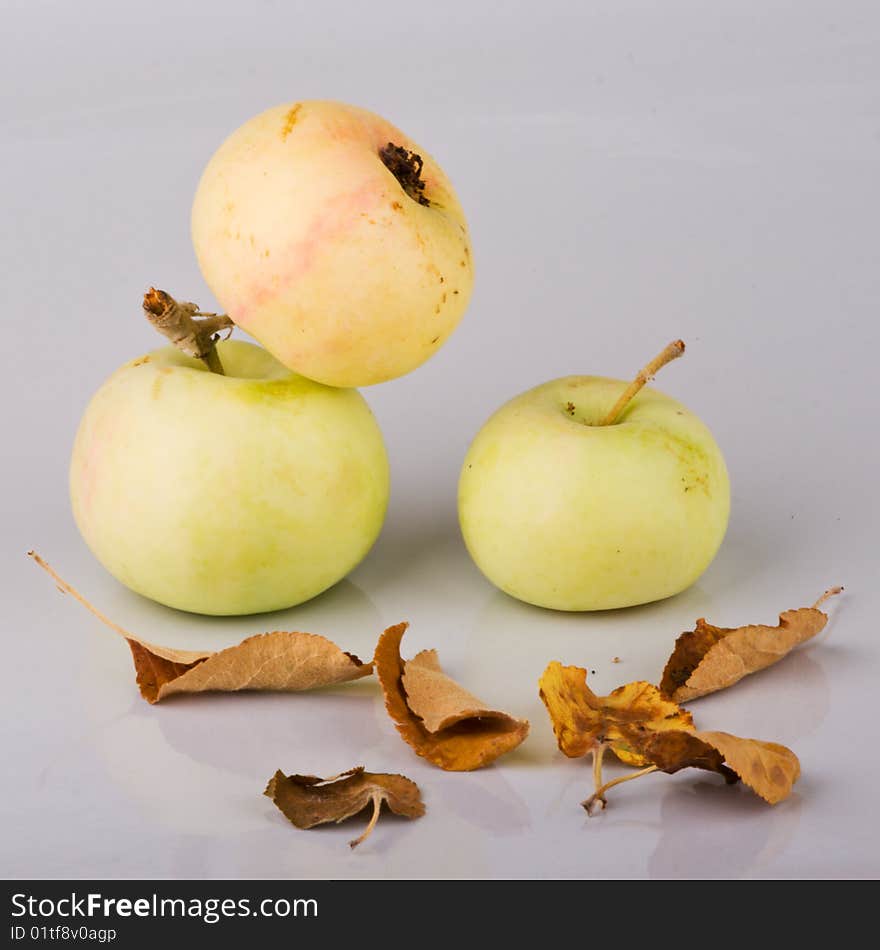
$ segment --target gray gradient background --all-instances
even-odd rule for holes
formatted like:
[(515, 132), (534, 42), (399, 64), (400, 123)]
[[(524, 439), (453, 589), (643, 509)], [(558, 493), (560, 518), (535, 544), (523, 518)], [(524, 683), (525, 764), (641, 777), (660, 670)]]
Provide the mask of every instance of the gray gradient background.
[[(877, 780), (877, 394), (880, 184), (880, 14), (871, 2), (337, 3), (48, 3), (3, 1), (5, 54), (0, 64), (4, 292), (2, 489), (3, 843), (0, 870), (8, 876), (209, 877), (687, 877), (874, 876), (878, 869)], [(188, 239), (189, 206), (203, 164), (228, 132), (268, 105), (309, 97), (340, 98), (384, 113), (432, 151), (449, 173), (470, 216), (478, 275), (472, 306), (450, 343), (423, 369), (365, 393), (387, 437), (394, 488), (386, 528), (371, 555), (344, 583), (307, 606), (270, 616), (216, 621), (171, 612), (125, 591), (98, 566), (77, 535), (66, 496), (66, 464), (77, 422), (90, 395), (119, 364), (157, 345), (139, 313), (140, 295), (152, 281), (212, 309)], [(706, 419), (727, 456), (734, 490), (728, 539), (708, 573), (685, 595), (649, 607), (594, 615), (562, 615), (527, 607), (494, 590), (470, 563), (457, 531), (456, 475), (469, 440), (490, 413), (513, 394), (547, 379), (577, 372), (628, 376), (674, 335), (689, 342), (688, 356), (664, 371), (660, 386)], [(775, 809), (702, 773), (653, 776), (620, 791), (607, 814), (589, 822), (577, 805), (589, 787), (589, 768), (558, 754), (535, 684), (550, 658), (589, 666), (599, 692), (634, 678), (657, 678), (674, 636), (703, 614), (716, 623), (773, 622), (781, 609), (808, 604), (832, 582), (848, 585), (826, 634), (780, 666), (694, 706), (702, 725), (791, 744), (805, 770), (792, 798)], [(448, 670), (486, 699), (532, 719), (529, 742), (496, 766), (470, 775), (446, 774), (422, 762), (399, 740), (369, 681), (321, 695), (207, 697), (150, 707), (137, 696), (126, 649), (26, 560), (32, 546), (117, 621), (155, 642), (210, 649), (272, 627), (313, 629), (366, 656), (384, 625), (408, 618), (408, 651), (436, 645)], [(429, 812), (422, 821), (384, 820), (368, 844), (352, 854), (346, 846), (356, 824), (308, 833), (291, 828), (260, 793), (274, 768), (328, 774), (361, 762), (376, 770), (403, 771), (422, 784)]]

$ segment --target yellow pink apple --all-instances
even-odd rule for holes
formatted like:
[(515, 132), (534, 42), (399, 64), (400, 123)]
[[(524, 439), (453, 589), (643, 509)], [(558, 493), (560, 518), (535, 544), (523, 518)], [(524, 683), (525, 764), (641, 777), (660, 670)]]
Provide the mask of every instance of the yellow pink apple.
[(203, 275), (227, 315), (290, 368), (308, 377), (333, 386), (362, 386), (402, 376), (425, 361), (447, 340), (465, 311), (473, 284), (473, 262), (467, 224), (455, 192), (442, 169), (420, 146), (386, 120), (363, 109), (332, 101), (305, 101), (274, 107), (246, 122), (221, 145), (203, 172), (192, 210), (192, 238)]

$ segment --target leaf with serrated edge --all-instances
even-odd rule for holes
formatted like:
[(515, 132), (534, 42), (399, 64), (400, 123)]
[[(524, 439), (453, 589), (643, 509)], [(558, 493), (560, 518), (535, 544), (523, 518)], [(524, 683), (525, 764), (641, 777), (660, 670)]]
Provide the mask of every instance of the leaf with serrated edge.
[(506, 713), (489, 708), (445, 674), (440, 667), (435, 650), (424, 651), (408, 662), (400, 657), (400, 642), (409, 624), (402, 623), (388, 628), (381, 636), (374, 657), (376, 672), (384, 694), (386, 708), (402, 738), (422, 757), (444, 769), (452, 771), (467, 771), (482, 767), (519, 745), (528, 734), (529, 724)]
[(152, 644), (130, 633), (97, 610), (35, 553), (31, 552), (33, 559), (53, 577), (62, 592), (68, 593), (127, 641), (133, 657), (137, 682), (142, 696), (151, 704), (175, 694), (214, 691), (267, 690), (300, 691), (333, 685), (371, 675), (373, 664), (365, 663), (322, 636), (303, 632), (278, 631), (255, 635), (234, 646), (216, 652), (179, 650)]
[(752, 625), (735, 628), (721, 628), (708, 623), (702, 618), (698, 619), (693, 630), (680, 635), (664, 670), (660, 685), (662, 692), (676, 702), (685, 702), (731, 686), (747, 675), (768, 667), (782, 659), (797, 646), (814, 637), (825, 628), (829, 616), (818, 608), (822, 601), (844, 590), (838, 586), (827, 591), (813, 607), (786, 611), (780, 614), (778, 626)]
[(369, 805), (373, 806), (372, 818), (364, 834), (349, 843), (353, 847), (365, 840), (373, 830), (383, 803), (395, 814), (410, 818), (420, 818), (425, 812), (418, 785), (400, 774), (370, 773), (360, 766), (327, 779), (306, 775), (286, 775), (278, 769), (270, 780), (264, 792), (293, 824), (302, 829), (309, 829), (328, 822), (340, 823), (362, 811)]

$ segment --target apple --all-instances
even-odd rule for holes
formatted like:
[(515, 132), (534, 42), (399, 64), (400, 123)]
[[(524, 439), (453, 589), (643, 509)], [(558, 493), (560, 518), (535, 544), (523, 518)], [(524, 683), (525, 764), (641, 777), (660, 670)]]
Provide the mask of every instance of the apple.
[(205, 364), (169, 346), (125, 364), (106, 381), (88, 405), (75, 439), (70, 470), (70, 488), (74, 518), (87, 544), (110, 573), (134, 591), (168, 606), (203, 614), (224, 615), (256, 613), (290, 607), (314, 597), (344, 577), (367, 553), (381, 529), (389, 492), (388, 464), (381, 433), (363, 397), (355, 390), (330, 388), (293, 373), (255, 344), (229, 340), (216, 347), (227, 376), (208, 371)]
[(634, 383), (596, 376), (569, 376), (546, 383), (515, 397), (490, 417), (469, 448), (461, 471), (458, 500), (461, 531), (472, 558), (491, 583), (526, 603), (560, 610), (581, 611), (626, 607), (669, 597), (689, 587), (710, 564), (725, 535), (730, 505), (729, 480), (723, 456), (708, 428), (679, 402), (655, 390), (646, 388), (633, 398)]
[(424, 150), (386, 120), (363, 109), (332, 101), (304, 101), (272, 108), (246, 122), (224, 142), (210, 160), (199, 183), (192, 210), (192, 238), (203, 277), (228, 315), (287, 366), (306, 377), (334, 386), (362, 386), (397, 378), (424, 363), (448, 338), (465, 312), (474, 280), (468, 226), (454, 190), (441, 168)]

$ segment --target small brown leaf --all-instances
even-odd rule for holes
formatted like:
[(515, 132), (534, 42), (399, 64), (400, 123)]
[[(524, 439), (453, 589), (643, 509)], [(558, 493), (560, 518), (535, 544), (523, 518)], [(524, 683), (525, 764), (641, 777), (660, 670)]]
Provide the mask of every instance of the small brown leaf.
[(732, 685), (745, 676), (778, 662), (795, 647), (817, 635), (826, 625), (828, 616), (818, 608), (828, 598), (841, 592), (843, 587), (829, 589), (812, 607), (783, 612), (778, 626), (753, 625), (735, 628), (715, 627), (702, 618), (698, 619), (694, 630), (681, 634), (665, 667), (660, 685), (662, 692), (676, 702), (685, 702)]
[(587, 670), (576, 666), (565, 666), (555, 661), (549, 664), (539, 682), (540, 695), (548, 710), (560, 750), (569, 757), (580, 757), (600, 746), (609, 747), (626, 765), (645, 766), (649, 761), (639, 751), (647, 736), (658, 731), (693, 729), (692, 717), (689, 712), (662, 696), (656, 687), (646, 682), (634, 682), (620, 687), (605, 697), (596, 696), (586, 684)]
[(402, 661), (400, 654), (400, 642), (409, 624), (401, 623), (386, 629), (380, 638), (374, 657), (376, 672), (384, 694), (386, 707), (400, 735), (420, 755), (441, 768), (452, 771), (467, 771), (482, 767), (519, 745), (528, 734), (529, 723), (497, 710), (490, 709), (441, 671), (435, 650), (423, 651), (410, 661)]
[(301, 691), (337, 684), (371, 675), (373, 664), (365, 663), (322, 636), (310, 633), (278, 631), (251, 636), (237, 645), (215, 652), (202, 652), (172, 649), (152, 644), (128, 632), (98, 611), (36, 554), (30, 551), (30, 556), (53, 577), (61, 590), (70, 594), (104, 623), (124, 638), (130, 646), (140, 693), (148, 702), (155, 703), (174, 694), (213, 691), (266, 690)]
[(333, 822), (339, 823), (357, 814), (372, 803), (373, 809), (371, 820), (363, 834), (349, 843), (352, 849), (369, 836), (376, 824), (383, 801), (394, 814), (410, 818), (420, 818), (425, 812), (418, 785), (402, 775), (382, 773), (368, 773), (360, 766), (327, 779), (306, 775), (286, 775), (279, 770), (270, 780), (264, 792), (293, 824), (302, 829), (308, 829), (324, 823)]

